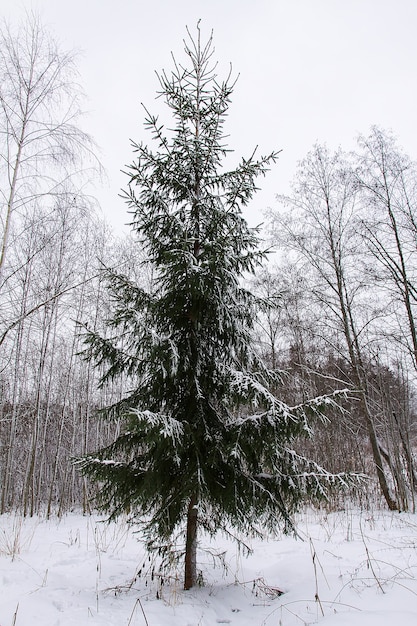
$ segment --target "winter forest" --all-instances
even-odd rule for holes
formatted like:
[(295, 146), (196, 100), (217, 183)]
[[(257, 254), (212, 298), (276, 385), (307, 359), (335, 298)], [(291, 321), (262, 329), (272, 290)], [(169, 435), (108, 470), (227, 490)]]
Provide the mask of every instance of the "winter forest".
[(249, 536), (258, 535), (260, 526), (292, 532), (295, 515), (305, 507), (323, 506), (328, 512), (342, 510), (346, 501), (362, 508), (415, 513), (417, 492), (416, 435), (417, 311), (417, 163), (402, 150), (400, 139), (383, 127), (364, 128), (353, 151), (332, 151), (318, 142), (297, 166), (290, 195), (277, 194), (259, 229), (249, 228), (243, 215), (266, 175), (272, 178), (279, 165), (279, 150), (263, 156), (263, 146), (248, 155), (235, 155), (227, 139), (227, 114), (232, 116), (235, 76), (217, 76), (212, 40), (197, 28), (186, 33), (184, 58), (169, 60), (159, 78), (166, 119), (143, 108), (144, 139), (132, 145), (132, 159), (118, 203), (125, 203), (131, 234), (115, 235), (103, 218), (92, 187), (104, 174), (94, 142), (84, 124), (75, 56), (60, 49), (38, 19), (30, 18), (20, 25), (0, 28), (0, 514), (17, 513), (49, 519), (74, 511), (130, 517), (135, 523), (144, 518), (147, 547), (167, 557), (175, 533), (184, 533), (186, 590), (197, 584), (197, 531), (210, 534), (231, 528)]

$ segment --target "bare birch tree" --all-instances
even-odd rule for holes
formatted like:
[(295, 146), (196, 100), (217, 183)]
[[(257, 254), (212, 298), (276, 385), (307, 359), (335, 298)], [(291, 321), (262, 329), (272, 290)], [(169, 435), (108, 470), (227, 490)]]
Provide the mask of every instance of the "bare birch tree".
[(392, 336), (398, 340), (406, 351), (416, 372), (417, 370), (417, 182), (417, 165), (397, 146), (394, 136), (374, 126), (369, 137), (360, 136), (359, 141), (361, 151), (358, 156), (358, 166), (355, 171), (357, 181), (361, 194), (363, 213), (361, 233), (368, 251), (372, 255), (377, 267), (374, 277), (380, 290), (384, 292), (388, 298), (397, 324)]
[[(25, 513), (34, 513), (46, 497), (48, 480), (50, 502), (58, 475), (59, 464), (72, 453), (70, 444), (62, 456), (62, 443), (75, 424), (76, 407), (62, 408), (66, 358), (74, 360), (74, 320), (67, 317), (80, 296), (79, 288), (91, 289), (91, 278), (99, 271), (97, 257), (82, 266), (82, 259), (87, 259), (84, 246), (92, 245), (94, 238), (92, 203), (82, 190), (87, 178), (97, 177), (99, 165), (93, 153), (94, 143), (80, 127), (82, 93), (79, 86), (74, 54), (62, 52), (36, 16), (31, 14), (17, 28), (4, 22), (0, 26), (0, 381), (2, 388), (0, 434), (0, 460), (1, 512), (22, 504)], [(90, 232), (88, 242), (83, 235), (83, 228)], [(70, 390), (74, 381), (66, 378)], [(60, 356), (62, 371), (56, 367)]]
[(27, 206), (37, 198), (60, 194), (64, 182), (66, 190), (75, 173), (79, 174), (83, 157), (90, 153), (92, 146), (90, 138), (79, 127), (81, 91), (76, 81), (77, 77), (73, 53), (62, 53), (35, 15), (29, 15), (26, 21), (17, 28), (13, 28), (4, 21), (0, 28), (0, 216), (1, 221), (0, 258), (0, 290), (7, 279), (5, 272), (8, 251), (19, 233), (19, 226), (13, 223), (16, 215), (24, 213)]
[(321, 313), (317, 316), (316, 333), (326, 340), (349, 363), (353, 386), (360, 391), (361, 407), (368, 433), (376, 472), (381, 490), (389, 508), (393, 510), (400, 508), (391, 491), (374, 417), (370, 407), (367, 373), (367, 353), (370, 327), (382, 313), (370, 300), (361, 265), (360, 242), (356, 230), (356, 188), (344, 155), (340, 151), (332, 155), (325, 147), (316, 146), (301, 163), (295, 180), (292, 197), (279, 199), (291, 210), (284, 216), (275, 216), (275, 234), (279, 244), (294, 252), (304, 266), (304, 271), (309, 272), (311, 303)]

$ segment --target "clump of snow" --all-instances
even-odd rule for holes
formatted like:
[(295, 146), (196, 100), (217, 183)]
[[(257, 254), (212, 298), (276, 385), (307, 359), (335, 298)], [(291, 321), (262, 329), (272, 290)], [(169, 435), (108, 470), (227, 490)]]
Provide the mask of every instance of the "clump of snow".
[[(417, 622), (417, 515), (370, 511), (348, 510), (334, 513), (306, 511), (299, 518), (299, 538), (287, 537), (257, 539), (249, 542), (252, 552), (249, 556), (243, 555), (231, 540), (223, 536), (201, 539), (199, 557), (203, 586), (186, 592), (182, 590), (182, 568), (163, 578), (155, 571), (132, 527), (123, 522), (107, 524), (96, 517), (72, 514), (59, 521), (6, 515), (0, 516), (0, 626), (28, 626), (34, 624), (45, 626), (212, 626), (218, 624), (237, 626), (301, 626), (315, 624), (323, 626), (388, 626), (415, 626)], [(143, 563), (142, 574), (137, 572)]]

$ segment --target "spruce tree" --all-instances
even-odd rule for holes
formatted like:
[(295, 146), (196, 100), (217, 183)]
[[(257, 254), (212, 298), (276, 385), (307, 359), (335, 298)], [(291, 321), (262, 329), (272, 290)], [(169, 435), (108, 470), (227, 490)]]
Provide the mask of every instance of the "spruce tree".
[(277, 388), (277, 374), (266, 369), (255, 352), (251, 329), (260, 303), (243, 285), (243, 276), (254, 271), (262, 261), (257, 230), (249, 228), (241, 213), (256, 191), (255, 181), (277, 159), (277, 153), (244, 159), (230, 172), (222, 166), (227, 153), (223, 127), (234, 85), (230, 77), (222, 83), (217, 80), (211, 36), (203, 46), (198, 27), (196, 38), (185, 44), (186, 66), (175, 63), (173, 73), (159, 75), (161, 91), (175, 124), (166, 131), (158, 119), (147, 112), (145, 124), (152, 134), (155, 150), (142, 143), (134, 145), (136, 157), (128, 172), (130, 180), (126, 198), (133, 217), (132, 226), (154, 272), (154, 288), (145, 290), (120, 273), (107, 270), (107, 279), (113, 303), (113, 317), (108, 321), (109, 333), (105, 339), (93, 332), (86, 332), (86, 356), (105, 367), (102, 384), (121, 374), (130, 377), (131, 390), (122, 401), (107, 408), (106, 415), (122, 417), (124, 428), (112, 444), (78, 461), (82, 471), (100, 484), (99, 505), (114, 517), (127, 510), (145, 526), (150, 548), (155, 541), (168, 540), (183, 524), (185, 535), (185, 589), (196, 583), (197, 527), (213, 533), (222, 528), (234, 528), (251, 534), (261, 525), (274, 531), (280, 523), (288, 530), (293, 528), (292, 513), (308, 495), (322, 496), (327, 483), (343, 481), (297, 453), (291, 444), (300, 436), (311, 436), (308, 418), (321, 415), (322, 405), (331, 401), (323, 397), (293, 408), (280, 401), (270, 389)]

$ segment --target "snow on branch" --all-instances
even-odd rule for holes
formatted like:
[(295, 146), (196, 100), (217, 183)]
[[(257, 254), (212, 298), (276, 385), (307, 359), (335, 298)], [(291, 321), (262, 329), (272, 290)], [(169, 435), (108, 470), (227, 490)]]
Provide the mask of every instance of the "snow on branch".
[(140, 423), (144, 424), (146, 432), (157, 429), (160, 435), (165, 438), (169, 438), (173, 440), (180, 440), (184, 433), (184, 427), (178, 420), (160, 413), (155, 413), (148, 410), (142, 410), (132, 409), (131, 414), (135, 416)]

